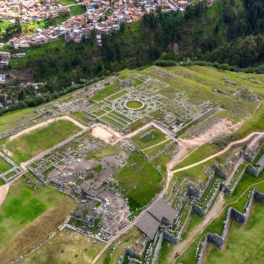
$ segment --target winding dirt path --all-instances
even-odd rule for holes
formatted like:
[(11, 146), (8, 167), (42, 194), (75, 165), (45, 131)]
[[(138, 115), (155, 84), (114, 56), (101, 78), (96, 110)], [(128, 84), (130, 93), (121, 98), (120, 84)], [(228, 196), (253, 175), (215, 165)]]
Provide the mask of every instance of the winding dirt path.
[(240, 143), (244, 143), (250, 139), (252, 137), (257, 135), (260, 136), (264, 136), (264, 132), (253, 132), (245, 138), (237, 141), (232, 142), (225, 148), (221, 151), (215, 154), (210, 156), (203, 160), (193, 164), (187, 166), (176, 170), (172, 171), (172, 173), (175, 173), (189, 169), (204, 163), (210, 160), (223, 154), (229, 150), (231, 148), (236, 145)]

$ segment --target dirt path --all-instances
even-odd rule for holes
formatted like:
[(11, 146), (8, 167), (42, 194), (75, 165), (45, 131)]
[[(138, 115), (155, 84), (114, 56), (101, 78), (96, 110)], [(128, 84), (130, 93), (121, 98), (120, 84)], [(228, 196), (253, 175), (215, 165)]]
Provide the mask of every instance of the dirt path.
[(226, 148), (219, 152), (215, 154), (210, 156), (203, 160), (185, 167), (172, 171), (172, 173), (174, 173), (186, 170), (194, 167), (204, 163), (208, 161), (225, 153), (226, 152), (235, 145), (241, 143), (243, 143), (250, 139), (251, 137), (255, 135), (264, 136), (264, 132), (253, 132), (245, 138), (237, 141), (231, 142)]
[(161, 142), (155, 145), (153, 145), (144, 149), (141, 150), (144, 151), (152, 148), (162, 144), (170, 140), (171, 139), (167, 139), (167, 140)]
[[(105, 251), (109, 248), (113, 241), (117, 240), (120, 236), (128, 231), (134, 224), (137, 219), (145, 212), (146, 212), (149, 206), (157, 199), (163, 196), (166, 192), (169, 186), (169, 184), (173, 176), (173, 172), (171, 170), (175, 165), (183, 159), (190, 155), (190, 151), (195, 151), (199, 147), (205, 143), (210, 141), (221, 134), (225, 133), (230, 132), (230, 129), (226, 126), (226, 122), (223, 121), (214, 125), (211, 129), (201, 136), (191, 140), (177, 140), (173, 137), (172, 139), (178, 142), (180, 148), (179, 151), (166, 166), (167, 172), (167, 178), (165, 187), (160, 194), (156, 196), (156, 198), (151, 202), (147, 208), (144, 209), (139, 216), (135, 219), (124, 229), (109, 241), (95, 258), (92, 263), (94, 264), (98, 261)], [(155, 127), (171, 138), (167, 131), (163, 129), (153, 122), (151, 122), (133, 132), (122, 137), (113, 143), (115, 144), (122, 138), (130, 138), (150, 127), (153, 126)], [(213, 210), (209, 217), (213, 217), (213, 212), (217, 212), (217, 210)], [(211, 220), (209, 218), (207, 221)]]
[(0, 186), (0, 206), (1, 206), (5, 199), (9, 189), (10, 185), (10, 183), (7, 183), (7, 184)]

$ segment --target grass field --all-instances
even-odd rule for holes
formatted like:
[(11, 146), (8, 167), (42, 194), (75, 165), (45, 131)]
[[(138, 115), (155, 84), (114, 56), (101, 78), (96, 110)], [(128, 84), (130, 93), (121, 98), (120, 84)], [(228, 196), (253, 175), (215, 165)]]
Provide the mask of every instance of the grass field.
[(182, 161), (175, 166), (172, 170), (174, 170), (179, 169), (192, 164), (195, 163), (196, 163), (214, 154), (215, 154), (222, 150), (221, 149), (218, 145), (206, 143), (206, 144), (203, 145), (196, 150)]
[(141, 107), (142, 107), (142, 103), (138, 101), (130, 101), (128, 102), (127, 102), (126, 106), (133, 109), (137, 109)]
[[(144, 149), (160, 143), (166, 140), (166, 136), (164, 133), (157, 129), (153, 127), (151, 127), (138, 134), (132, 138), (132, 141), (137, 144), (140, 149)], [(149, 134), (140, 139), (138, 139), (150, 131), (152, 130), (154, 131)]]
[(221, 252), (215, 248), (212, 248), (206, 259), (206, 264), (217, 264), (224, 263), (228, 264), (239, 263), (247, 263), (262, 264), (264, 261), (264, 244), (263, 225), (264, 209), (264, 205), (260, 203), (256, 203), (254, 206), (254, 212), (250, 221), (248, 225), (242, 226), (234, 222), (233, 221), (232, 227), (226, 248), (223, 252)]
[(9, 130), (11, 130), (20, 125), (27, 122), (37, 115), (34, 112), (34, 108), (28, 108), (26, 109), (20, 110), (8, 113), (3, 116), (0, 117), (0, 134)]
[(128, 158), (128, 164), (124, 166), (120, 172), (116, 177), (120, 185), (129, 201), (130, 210), (134, 211), (138, 208), (142, 207), (150, 202), (153, 197), (162, 190), (162, 186), (159, 184), (162, 178), (158, 172), (154, 168), (145, 158), (141, 153), (136, 151)]
[[(24, 176), (11, 185), (5, 201), (0, 208), (0, 255), (1, 263), (8, 263), (15, 258), (19, 257), (24, 251), (35, 245), (48, 234), (56, 229), (58, 225), (62, 223), (70, 213), (76, 206), (74, 200), (58, 192), (56, 188), (52, 187), (44, 187), (43, 185), (35, 191), (26, 186)], [(35, 182), (37, 178), (30, 176)]]
[(118, 82), (116, 82), (114, 83), (109, 85), (105, 87), (97, 93), (91, 98), (91, 100), (96, 101), (101, 101), (105, 99), (107, 97), (113, 94), (118, 92), (121, 88), (122, 87), (120, 87)]
[(0, 156), (0, 174), (1, 174), (11, 169), (12, 167), (12, 165), (11, 165), (2, 158)]
[(121, 152), (123, 150), (117, 145), (107, 145), (107, 146), (97, 151), (98, 152), (90, 153), (88, 154), (87, 159), (98, 159), (108, 156), (117, 154)]
[(12, 153), (12, 158), (17, 162), (24, 162), (30, 159), (41, 152), (50, 148), (66, 139), (70, 136), (80, 131), (80, 128), (75, 125), (71, 122), (66, 120), (60, 120), (47, 126), (33, 131), (32, 130), (30, 134), (26, 134), (6, 143), (6, 149)]
[[(27, 263), (35, 264), (44, 263), (56, 264), (57, 263), (69, 263), (73, 264), (82, 263), (91, 263), (94, 258), (100, 251), (104, 245), (104, 243), (89, 237), (86, 237), (89, 241), (86, 240), (84, 235), (79, 234), (75, 235), (75, 232), (66, 229), (62, 232), (61, 232), (40, 248), (35, 252), (27, 259)], [(66, 234), (67, 231), (70, 234)], [(72, 243), (72, 238), (74, 240)]]

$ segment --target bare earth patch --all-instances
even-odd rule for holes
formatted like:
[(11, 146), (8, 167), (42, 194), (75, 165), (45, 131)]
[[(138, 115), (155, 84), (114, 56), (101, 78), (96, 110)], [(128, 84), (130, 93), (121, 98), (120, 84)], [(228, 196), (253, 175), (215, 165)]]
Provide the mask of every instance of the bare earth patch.
[(113, 139), (113, 134), (106, 130), (107, 129), (100, 127), (102, 126), (97, 126), (92, 129), (92, 136), (96, 138), (98, 138), (102, 140), (107, 143), (109, 143), (109, 140)]

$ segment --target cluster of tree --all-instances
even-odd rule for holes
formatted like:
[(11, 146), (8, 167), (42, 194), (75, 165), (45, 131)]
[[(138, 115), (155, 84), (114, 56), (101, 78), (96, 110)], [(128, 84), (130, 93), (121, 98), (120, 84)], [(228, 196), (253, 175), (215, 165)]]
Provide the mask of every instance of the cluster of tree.
[[(160, 59), (160, 65), (168, 65), (174, 63), (165, 61), (181, 61), (188, 57), (194, 60), (204, 60), (241, 67), (249, 67), (260, 62), (264, 58), (263, 39), (262, 33), (264, 28), (262, 24), (263, 20), (263, 0), (226, 0), (214, 2), (209, 8), (207, 1), (203, 0), (195, 5), (188, 5), (184, 13), (179, 12), (163, 13), (161, 7), (157, 7), (156, 12), (144, 15), (142, 21), (129, 25), (121, 24), (120, 32), (113, 32), (108, 35), (102, 35), (102, 46), (97, 45), (96, 35), (93, 30), (90, 40), (83, 37), (81, 43), (65, 43), (64, 39), (59, 40), (57, 45), (54, 43), (32, 48), (25, 58), (21, 58), (10, 63), (10, 68), (27, 69), (32, 69), (35, 81), (48, 81), (42, 92), (56, 93), (62, 91), (73, 83), (81, 83), (83, 79), (92, 79), (128, 68), (139, 68), (151, 64), (155, 61)], [(53, 23), (51, 17), (49, 22)]]
[[(29, 107), (35, 107), (42, 104), (58, 98), (60, 97), (76, 90), (84, 87), (100, 80), (104, 80), (105, 76), (101, 76), (100, 78), (96, 78), (84, 84), (79, 84), (70, 86), (67, 88), (61, 91), (52, 93), (46, 93), (41, 96), (39, 96), (32, 98), (28, 98), (18, 102), (19, 103), (11, 105), (7, 108), (3, 109), (0, 110), (0, 116), (4, 115), (6, 113), (10, 112)], [(25, 89), (24, 91), (23, 90), (21, 94), (25, 94)], [(1, 96), (0, 98), (0, 103), (1, 101)]]
[(4, 29), (4, 27), (0, 27), (0, 40), (4, 40), (10, 37), (11, 37), (16, 33), (21, 33), (22, 31), (22, 25), (19, 18), (17, 16), (14, 24), (9, 23)]

